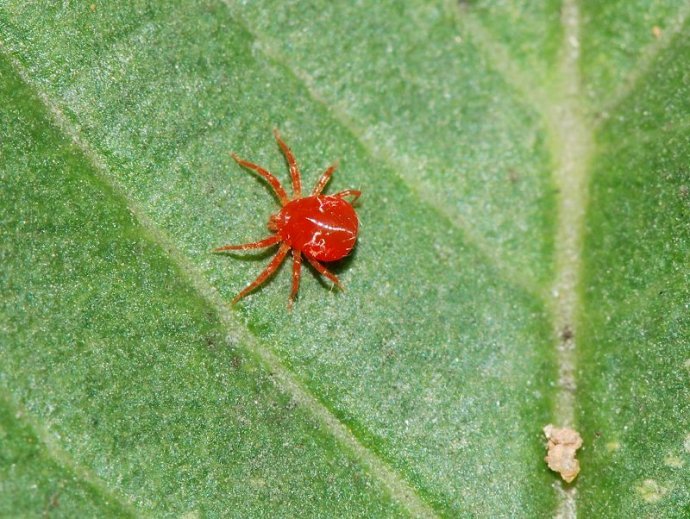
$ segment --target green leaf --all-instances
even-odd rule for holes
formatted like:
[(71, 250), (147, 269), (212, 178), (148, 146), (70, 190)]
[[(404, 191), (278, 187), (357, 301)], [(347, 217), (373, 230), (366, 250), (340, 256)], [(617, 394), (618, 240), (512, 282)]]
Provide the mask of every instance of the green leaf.
[[(690, 508), (690, 167), (689, 3), (644, 1), (544, 2), (262, 2), (4, 3), (0, 5), (0, 359), (0, 516), (345, 516), (614, 517), (682, 517)], [(341, 164), (328, 190), (361, 189), (359, 243), (353, 255), (333, 267), (347, 289), (337, 292), (306, 270), (294, 309), (286, 311), (291, 269), (285, 266), (267, 285), (231, 308), (230, 300), (265, 267), (273, 250), (244, 257), (211, 255), (212, 247), (262, 239), (276, 204), (268, 188), (233, 163), (229, 151), (267, 167), (287, 183), (286, 166), (270, 132), (277, 126), (298, 157), (307, 187), (336, 159)], [(572, 426), (583, 436), (580, 477), (568, 486), (546, 467), (542, 428), (549, 423)]]

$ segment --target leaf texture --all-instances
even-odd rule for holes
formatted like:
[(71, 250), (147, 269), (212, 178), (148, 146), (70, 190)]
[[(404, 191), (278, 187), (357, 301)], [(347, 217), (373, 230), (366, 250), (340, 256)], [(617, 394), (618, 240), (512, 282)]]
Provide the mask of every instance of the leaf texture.
[[(586, 2), (237, 2), (209, 2), (57, 4), (6, 2), (0, 6), (1, 157), (2, 161), (0, 351), (0, 475), (0, 512), (10, 515), (203, 516), (394, 516), (563, 517), (681, 516), (690, 504), (688, 435), (690, 431), (689, 206), (688, 5), (642, 1)], [(213, 247), (265, 238), (267, 217), (278, 209), (268, 189), (234, 164), (229, 151), (263, 165), (287, 182), (287, 169), (270, 132), (277, 126), (295, 152), (309, 187), (336, 158), (341, 163), (329, 189), (361, 188), (359, 242), (354, 254), (334, 267), (347, 288), (342, 294), (306, 274), (293, 312), (286, 312), (290, 268), (232, 309), (228, 301), (263, 268), (272, 251), (241, 258), (210, 255)], [(581, 476), (571, 485), (562, 485), (544, 464), (543, 425), (560, 421), (577, 428), (584, 439)]]

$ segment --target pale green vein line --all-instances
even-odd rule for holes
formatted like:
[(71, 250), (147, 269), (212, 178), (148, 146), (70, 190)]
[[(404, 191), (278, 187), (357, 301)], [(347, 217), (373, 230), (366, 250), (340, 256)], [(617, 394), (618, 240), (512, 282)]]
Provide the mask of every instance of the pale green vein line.
[[(549, 111), (549, 127), (550, 143), (555, 161), (554, 180), (559, 189), (558, 223), (556, 241), (556, 276), (552, 291), (556, 334), (560, 336), (567, 327), (574, 333), (577, 310), (579, 303), (577, 289), (578, 285), (582, 245), (583, 223), (587, 202), (587, 186), (588, 168), (592, 146), (591, 130), (587, 127), (583, 109), (580, 104), (581, 86), (578, 67), (579, 57), (579, 12), (575, 0), (564, 0), (562, 22), (565, 28), (564, 41), (560, 59), (559, 84)], [(563, 343), (560, 352), (562, 394), (560, 398), (561, 403), (556, 411), (557, 417), (562, 425), (573, 425), (574, 375), (571, 368), (562, 365), (573, 363), (572, 352), (574, 341), (562, 341), (572, 342), (571, 346)]]
[(31, 81), (23, 65), (8, 52), (0, 40), (0, 51), (5, 54), (19, 76), (36, 94), (51, 115), (56, 126), (70, 138), (75, 145), (91, 163), (98, 178), (113, 189), (125, 202), (133, 215), (152, 241), (162, 248), (203, 299), (215, 308), (222, 323), (229, 330), (244, 330), (244, 346), (273, 373), (279, 387), (293, 398), (296, 403), (309, 411), (322, 423), (326, 430), (353, 454), (387, 489), (393, 498), (400, 503), (415, 517), (437, 517), (436, 513), (407, 481), (381, 458), (361, 443), (348, 427), (343, 423), (285, 366), (277, 355), (259, 343), (256, 338), (247, 331), (216, 290), (196, 269), (170, 238), (150, 219), (142, 208), (127, 196), (125, 190), (114, 180), (104, 160), (80, 135), (58, 106)]
[(14, 403), (6, 388), (0, 388), (0, 399), (12, 414), (16, 420), (22, 422), (28, 426), (31, 432), (39, 441), (48, 457), (60, 467), (75, 475), (80, 480), (117, 505), (127, 515), (133, 517), (142, 517), (142, 512), (134, 507), (125, 497), (106, 486), (104, 481), (83, 466), (79, 464), (65, 451), (56, 444), (52, 435), (32, 419), (31, 414)]
[(513, 60), (508, 49), (496, 41), (476, 15), (472, 14), (471, 9), (455, 8), (458, 22), (482, 56), (488, 60), (492, 69), (501, 76), (508, 86), (512, 87), (535, 113), (539, 114), (544, 120), (548, 120), (548, 97), (547, 93), (540, 84), (532, 80), (529, 74), (524, 74), (524, 68)]
[(537, 282), (498, 258), (494, 246), (488, 243), (474, 231), (472, 225), (467, 221), (445, 209), (445, 204), (436, 197), (434, 193), (421, 183), (403, 176), (398, 172), (406, 170), (406, 166), (395, 159), (396, 152), (385, 144), (378, 143), (367, 137), (367, 131), (356, 123), (344, 110), (330, 102), (322, 95), (312, 79), (296, 67), (287, 65), (290, 61), (268, 42), (251, 29), (250, 25), (238, 15), (227, 0), (221, 0), (228, 8), (233, 19), (240, 24), (253, 39), (261, 44), (261, 49), (265, 56), (276, 65), (285, 69), (304, 86), (311, 99), (322, 106), (342, 125), (363, 148), (368, 155), (383, 162), (412, 193), (420, 201), (438, 214), (454, 228), (460, 232), (468, 245), (475, 249), (506, 283), (522, 290), (541, 301), (546, 299), (545, 294), (539, 290)]
[[(581, 18), (576, 0), (564, 0), (561, 20), (564, 30), (563, 43), (560, 51), (558, 77), (548, 115), (548, 128), (551, 139), (550, 144), (555, 161), (553, 174), (559, 193), (555, 256), (556, 274), (552, 289), (552, 303), (554, 340), (559, 371), (558, 388), (555, 401), (554, 418), (558, 426), (575, 427), (575, 408), (576, 386), (575, 370), (576, 360), (577, 319), (580, 305), (579, 291), (584, 221), (587, 206), (589, 166), (593, 149), (592, 130), (588, 125), (584, 109), (581, 105), (582, 85), (579, 71)], [(559, 490), (561, 499), (557, 517), (571, 519), (576, 517), (575, 486), (563, 484)]]
[(681, 6), (676, 14), (667, 24), (664, 28), (660, 37), (651, 43), (641, 51), (639, 59), (632, 69), (628, 77), (621, 82), (619, 87), (613, 94), (609, 100), (605, 101), (602, 105), (603, 107), (601, 111), (603, 115), (596, 124), (600, 125), (604, 123), (613, 111), (626, 99), (635, 92), (641, 79), (647, 76), (655, 61), (656, 57), (668, 47), (674, 39), (676, 35), (681, 34), (690, 13), (690, 2), (687, 2)]

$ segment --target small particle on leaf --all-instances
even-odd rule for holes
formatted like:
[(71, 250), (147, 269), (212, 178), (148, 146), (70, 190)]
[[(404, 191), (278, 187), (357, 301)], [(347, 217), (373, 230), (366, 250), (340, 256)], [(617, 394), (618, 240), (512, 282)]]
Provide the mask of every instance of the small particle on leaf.
[(607, 450), (610, 452), (614, 452), (620, 449), (620, 443), (617, 441), (611, 441), (613, 442), (608, 442), (606, 445)]
[(640, 494), (643, 500), (649, 503), (655, 503), (662, 499), (668, 490), (662, 486), (656, 481), (652, 479), (646, 479), (636, 487), (637, 492)]
[(567, 342), (574, 338), (574, 333), (571, 327), (567, 325), (562, 329), (561, 336), (561, 338), (563, 342)]
[(96, 10), (96, 4), (91, 4), (90, 7), (91, 12), (95, 12)]
[(674, 468), (681, 468), (684, 466), (684, 462), (681, 458), (674, 454), (669, 454), (665, 457), (664, 462), (664, 464), (669, 467)]
[(662, 31), (660, 27), (658, 26), (653, 26), (652, 31), (653, 36), (658, 39), (659, 38), (661, 37), (662, 33)]
[(575, 458), (576, 452), (582, 445), (582, 438), (575, 430), (568, 428), (557, 428), (550, 424), (544, 427), (543, 431), (547, 439), (547, 455), (545, 459), (550, 469), (559, 473), (564, 480), (569, 483), (575, 479), (580, 471), (579, 461)]

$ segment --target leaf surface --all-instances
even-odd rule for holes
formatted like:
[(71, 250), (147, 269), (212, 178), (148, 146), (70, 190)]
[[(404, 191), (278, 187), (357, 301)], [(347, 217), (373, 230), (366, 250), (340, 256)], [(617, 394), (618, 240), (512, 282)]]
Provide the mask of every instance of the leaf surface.
[[(688, 6), (645, 2), (524, 3), (462, 2), (229, 2), (54, 5), (8, 2), (0, 7), (0, 67), (2, 188), (0, 346), (0, 473), (13, 484), (0, 486), (0, 510), (36, 515), (318, 516), (524, 516), (680, 516), (688, 506), (689, 354), (688, 108)], [(277, 126), (292, 146), (309, 187), (332, 161), (341, 162), (328, 190), (361, 189), (359, 242), (354, 254), (334, 267), (347, 289), (341, 294), (306, 272), (294, 311), (286, 312), (290, 267), (233, 309), (228, 301), (264, 267), (272, 250), (243, 259), (211, 255), (212, 247), (264, 238), (268, 216), (278, 208), (268, 189), (232, 162), (230, 150), (271, 170), (287, 183), (286, 167), (270, 132)], [(573, 485), (563, 486), (545, 466), (542, 427), (550, 422), (575, 426), (583, 435), (582, 473)]]

